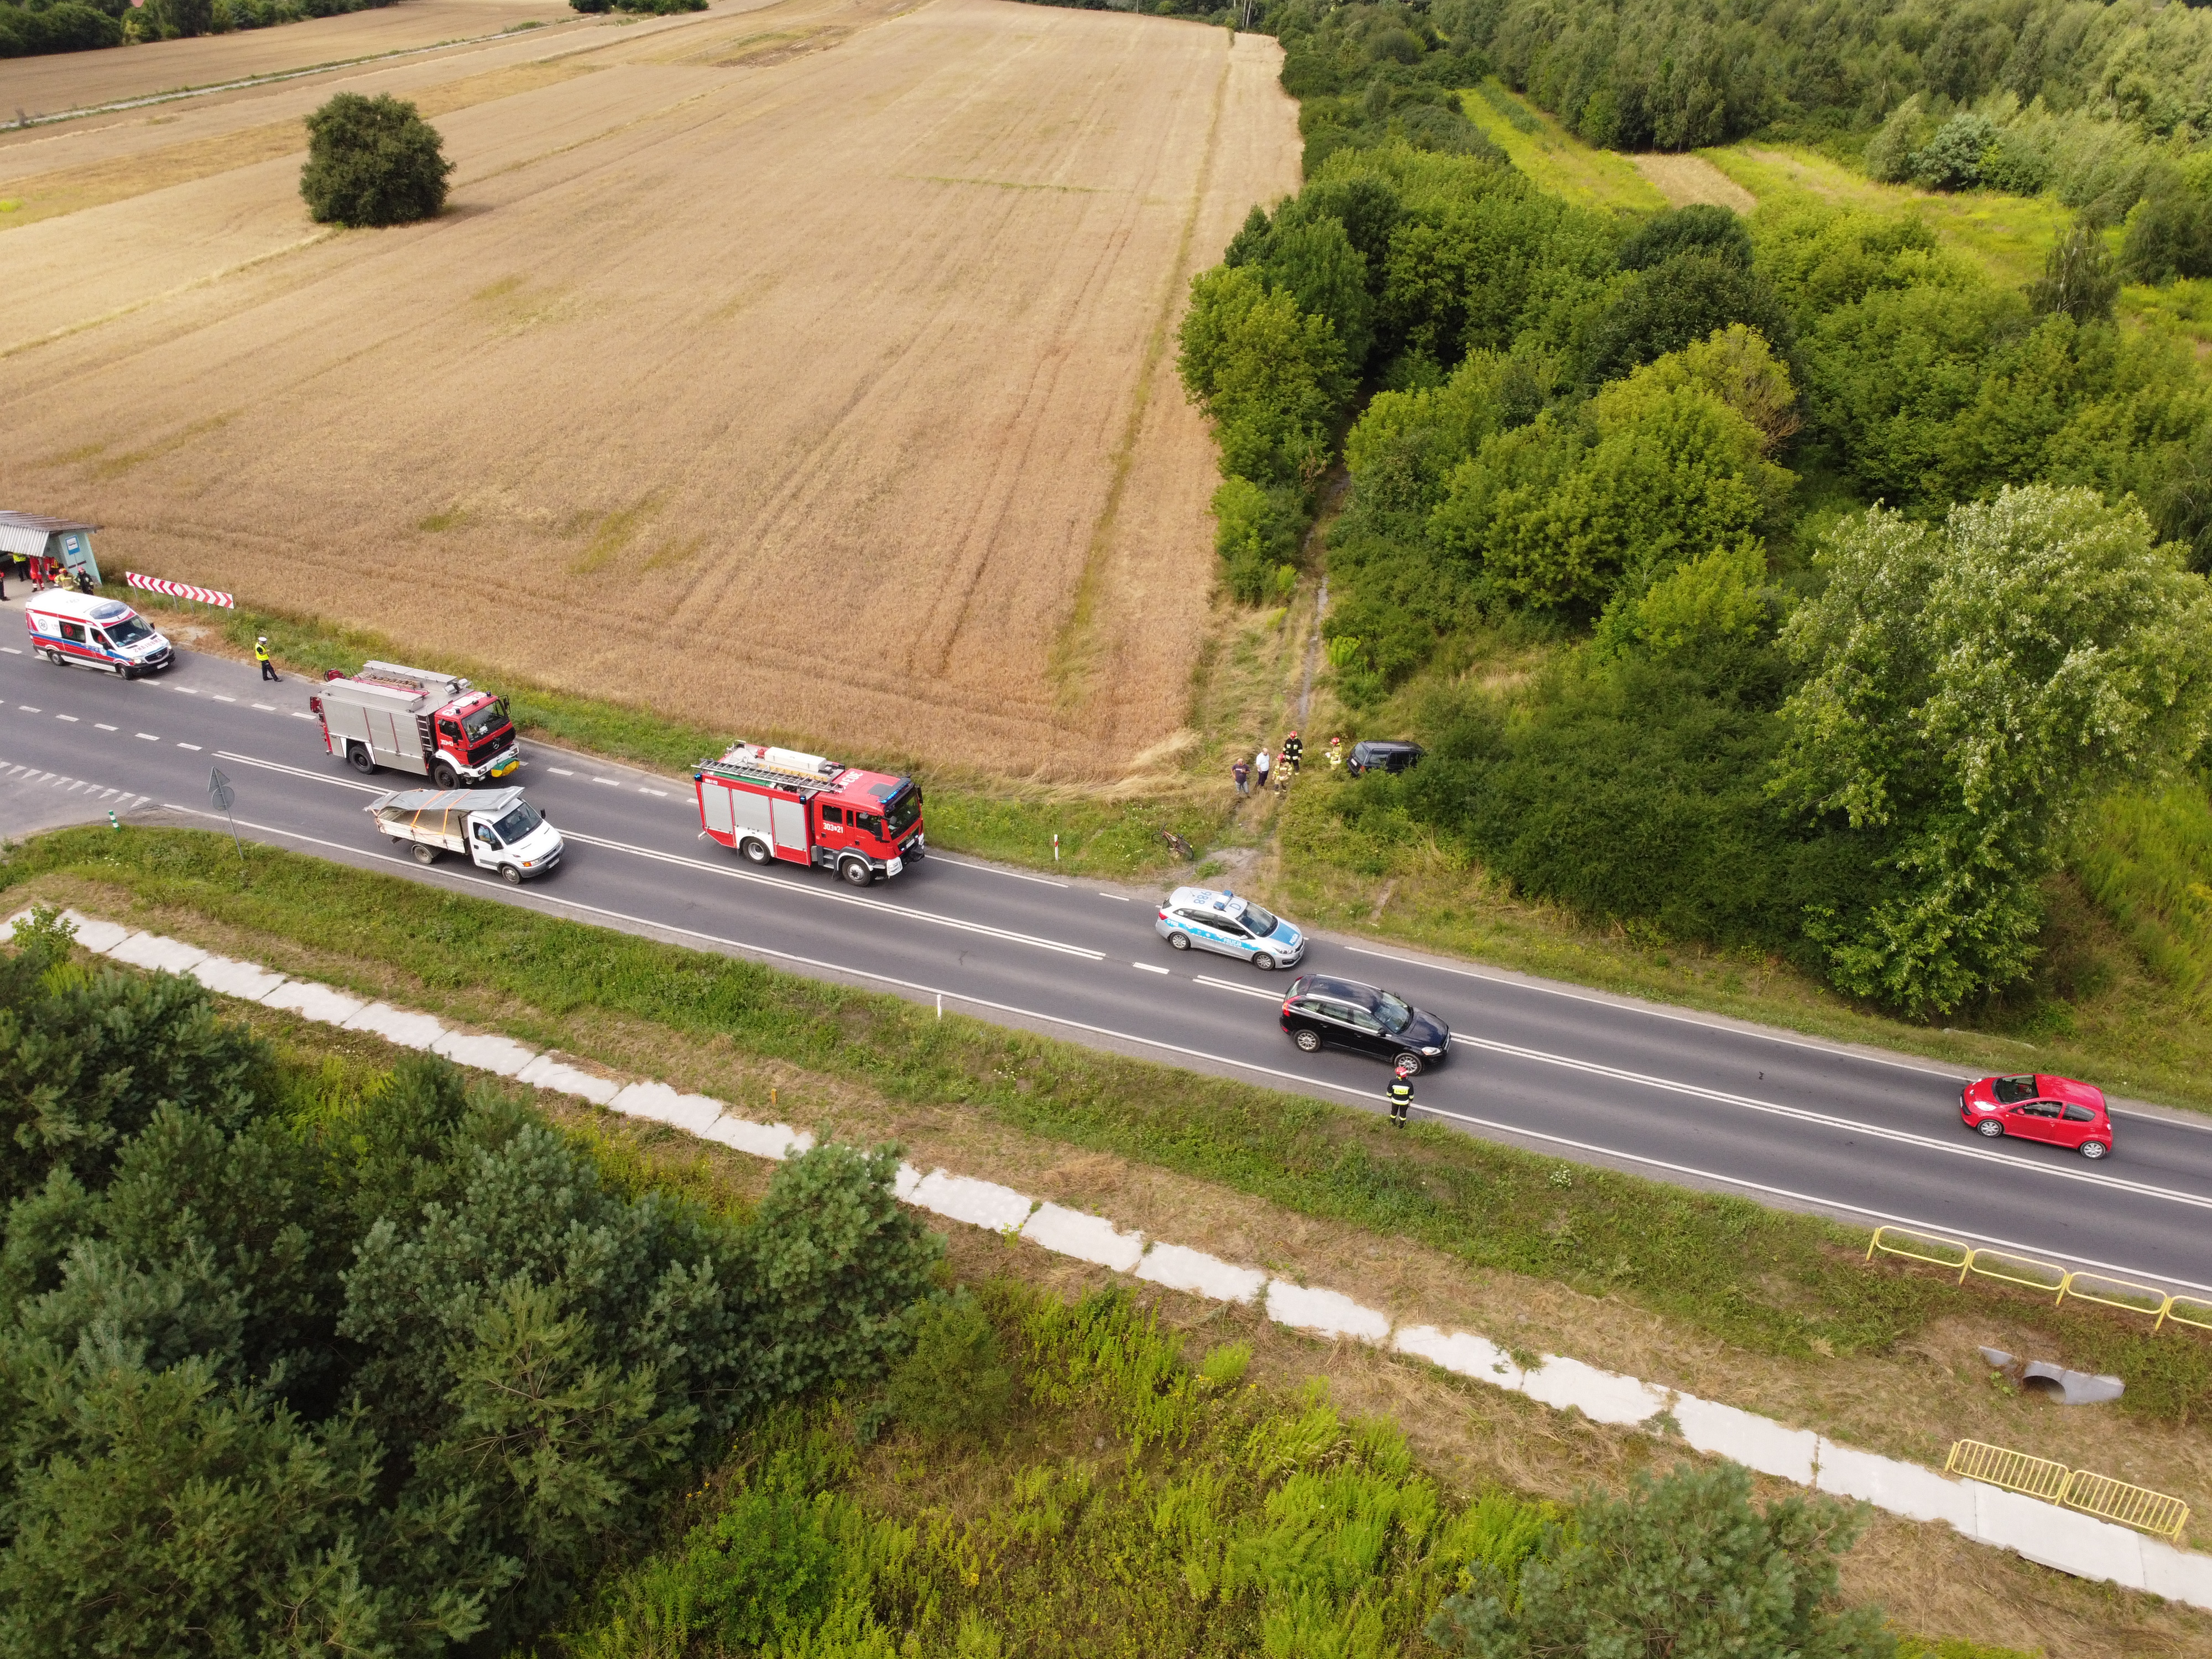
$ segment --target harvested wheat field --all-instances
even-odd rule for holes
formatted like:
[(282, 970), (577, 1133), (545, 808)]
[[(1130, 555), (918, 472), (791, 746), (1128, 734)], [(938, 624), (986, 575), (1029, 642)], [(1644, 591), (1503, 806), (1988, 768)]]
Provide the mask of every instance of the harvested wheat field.
[(246, 32), (147, 43), (117, 48), (0, 60), (0, 112), (11, 120), (24, 113), (33, 118), (172, 92), (401, 52), (421, 52), (448, 42), (467, 42), (521, 27), (565, 21), (577, 18), (563, 0), (405, 0), (374, 9)]
[(1211, 585), (1212, 445), (1174, 378), (1173, 332), (1190, 274), (1212, 262), (1249, 205), (1296, 188), (1298, 140), (1273, 41), (1173, 21), (983, 0), (787, 0), (619, 26), (594, 22), (348, 73), (349, 89), (397, 92), (434, 112), (457, 167), (448, 212), (421, 227), (340, 234), (310, 223), (297, 198), (298, 118), (331, 89), (321, 79), (164, 106), (165, 125), (100, 119), (55, 127), (36, 152), (0, 144), (0, 185), (33, 220), (0, 231), (1, 344), (12, 387), (0, 420), (7, 505), (87, 516), (106, 526), (102, 562), (235, 590), (244, 601), (318, 613), (580, 692), (638, 702), (749, 735), (1054, 778), (1113, 775), (1181, 721)]

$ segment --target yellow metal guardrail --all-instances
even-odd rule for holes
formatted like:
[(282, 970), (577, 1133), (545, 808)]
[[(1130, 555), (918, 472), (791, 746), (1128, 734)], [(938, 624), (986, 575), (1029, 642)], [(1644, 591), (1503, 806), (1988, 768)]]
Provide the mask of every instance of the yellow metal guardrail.
[(2212, 1333), (2212, 1299), (2173, 1294), (2103, 1273), (2068, 1270), (2060, 1266), (2002, 1249), (1972, 1246), (1963, 1242), (1905, 1228), (1885, 1225), (1875, 1229), (1865, 1261), (1870, 1262), (1878, 1253), (1957, 1272), (1960, 1285), (1971, 1274), (2053, 1295), (2055, 1306), (2069, 1297), (2154, 1318), (2154, 1331), (2169, 1321)]
[(2172, 1540), (2179, 1539), (2191, 1511), (2185, 1501), (2088, 1471), (2070, 1469), (2060, 1463), (1982, 1443), (1961, 1440), (1952, 1446), (1946, 1465), (1947, 1473), (2020, 1492)]

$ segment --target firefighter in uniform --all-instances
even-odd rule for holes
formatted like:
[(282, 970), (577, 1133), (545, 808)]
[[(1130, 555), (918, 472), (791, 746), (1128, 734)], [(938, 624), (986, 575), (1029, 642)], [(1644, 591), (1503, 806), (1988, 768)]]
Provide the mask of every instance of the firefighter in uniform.
[(259, 636), (254, 648), (254, 656), (260, 667), (262, 678), (266, 681), (276, 681), (279, 678), (274, 668), (266, 636)]
[(1303, 746), (1302, 740), (1297, 732), (1291, 732), (1283, 745), (1283, 760), (1288, 773), (1294, 775), (1301, 770)]
[(1414, 1091), (1410, 1078), (1410, 1068), (1401, 1065), (1395, 1073), (1388, 1090), (1392, 1123), (1401, 1128), (1407, 1126), (1408, 1114), (1413, 1101)]

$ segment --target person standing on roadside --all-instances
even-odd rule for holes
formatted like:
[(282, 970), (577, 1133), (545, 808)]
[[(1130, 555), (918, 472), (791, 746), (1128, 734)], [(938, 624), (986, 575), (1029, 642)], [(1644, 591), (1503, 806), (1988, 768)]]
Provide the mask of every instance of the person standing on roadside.
[(1294, 731), (1286, 738), (1283, 749), (1283, 760), (1285, 767), (1290, 774), (1295, 775), (1301, 770), (1303, 746), (1301, 736)]
[(1250, 764), (1240, 757), (1232, 765), (1232, 773), (1237, 794), (1241, 797), (1247, 794)]
[(279, 677), (274, 668), (266, 636), (258, 636), (254, 649), (254, 656), (260, 667), (261, 678), (265, 681), (277, 681)]
[(1270, 753), (1263, 747), (1256, 754), (1254, 764), (1257, 789), (1264, 794), (1268, 784), (1272, 763)]
[(1414, 1092), (1409, 1069), (1401, 1063), (1396, 1070), (1388, 1090), (1393, 1126), (1401, 1128), (1407, 1127), (1408, 1115), (1413, 1103)]

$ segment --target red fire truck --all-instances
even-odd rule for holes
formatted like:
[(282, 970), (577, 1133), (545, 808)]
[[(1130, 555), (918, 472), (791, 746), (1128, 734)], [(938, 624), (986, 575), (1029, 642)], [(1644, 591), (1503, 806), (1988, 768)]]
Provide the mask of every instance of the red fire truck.
[(385, 767), (428, 776), (440, 790), (478, 785), (514, 774), (520, 762), (515, 733), (504, 701), (472, 688), (466, 678), (372, 660), (352, 678), (330, 672), (307, 704), (322, 722), (327, 750), (366, 775)]
[(879, 877), (894, 876), (924, 856), (921, 790), (911, 779), (863, 771), (813, 755), (740, 742), (718, 759), (700, 761), (694, 771), (702, 828), (708, 836), (759, 865), (780, 860), (835, 870), (848, 883), (865, 887)]

